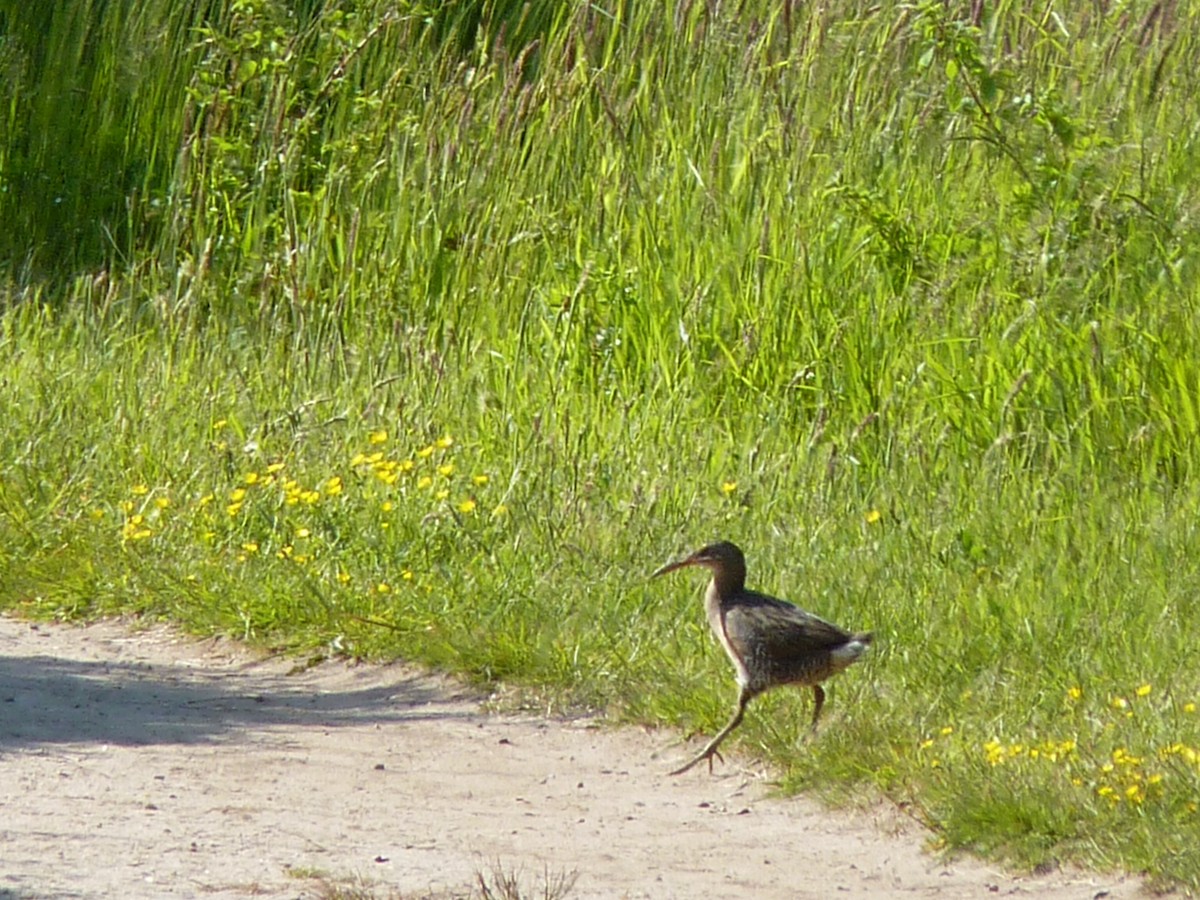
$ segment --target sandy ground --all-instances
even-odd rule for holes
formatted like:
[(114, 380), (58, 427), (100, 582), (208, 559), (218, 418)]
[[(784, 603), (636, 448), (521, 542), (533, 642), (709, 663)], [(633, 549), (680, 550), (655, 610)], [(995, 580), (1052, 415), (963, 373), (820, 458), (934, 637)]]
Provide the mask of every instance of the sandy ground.
[(81, 628), (40, 625), (0, 617), (0, 898), (329, 897), (335, 887), (370, 897), (478, 897), (481, 873), (497, 894), (501, 877), (516, 878), (524, 896), (554, 896), (558, 879), (574, 876), (570, 898), (847, 898), (937, 897), (1129, 898), (1143, 896), (1138, 879), (1059, 871), (1043, 877), (1018, 877), (977, 861), (943, 862), (923, 852), (919, 828), (898, 828), (896, 816), (833, 813), (806, 799), (772, 799), (763, 780), (728, 762), (711, 776), (703, 766), (677, 779), (664, 774), (684, 753), (673, 734), (599, 728), (595, 721), (488, 715), (468, 690), (401, 666), (351, 666), (335, 661), (293, 673), (294, 660), (258, 658), (235, 643), (186, 639), (166, 629), (136, 632), (115, 622)]

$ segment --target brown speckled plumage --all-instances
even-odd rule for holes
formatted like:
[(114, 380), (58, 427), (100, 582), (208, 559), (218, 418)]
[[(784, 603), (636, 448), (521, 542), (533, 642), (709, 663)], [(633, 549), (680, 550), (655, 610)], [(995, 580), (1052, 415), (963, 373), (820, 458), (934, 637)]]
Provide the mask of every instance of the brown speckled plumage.
[(870, 633), (850, 633), (792, 604), (745, 588), (745, 556), (735, 544), (725, 541), (706, 546), (683, 559), (654, 571), (654, 577), (688, 566), (705, 566), (713, 575), (705, 596), (705, 608), (709, 624), (737, 671), (739, 694), (735, 711), (729, 722), (694, 759), (670, 774), (681, 774), (707, 758), (710, 766), (721, 742), (740, 724), (749, 700), (771, 687), (790, 684), (814, 688), (813, 730), (817, 725), (825, 697), (821, 683), (855, 662), (873, 640)]

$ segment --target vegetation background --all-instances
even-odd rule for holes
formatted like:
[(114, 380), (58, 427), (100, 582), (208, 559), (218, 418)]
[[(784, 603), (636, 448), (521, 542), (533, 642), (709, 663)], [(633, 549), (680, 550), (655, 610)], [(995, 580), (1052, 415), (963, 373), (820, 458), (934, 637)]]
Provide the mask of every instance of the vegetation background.
[(92, 0), (4, 3), (0, 27), (0, 605), (22, 615), (73, 618), (128, 612), (296, 651), (418, 659), (478, 678), (528, 686), (548, 705), (593, 704), (621, 717), (710, 731), (725, 721), (734, 686), (687, 582), (649, 583), (645, 575), (674, 554), (721, 536), (749, 549), (752, 584), (880, 638), (872, 659), (835, 682), (823, 733), (802, 743), (808, 695), (783, 691), (758, 700), (738, 740), (776, 766), (786, 789), (895, 799), (928, 823), (941, 843), (1040, 865), (1070, 858), (1200, 887), (1200, 468), (1200, 333), (1196, 322), (1200, 180), (1200, 18), (1184, 3), (551, 2), (356, 0)]

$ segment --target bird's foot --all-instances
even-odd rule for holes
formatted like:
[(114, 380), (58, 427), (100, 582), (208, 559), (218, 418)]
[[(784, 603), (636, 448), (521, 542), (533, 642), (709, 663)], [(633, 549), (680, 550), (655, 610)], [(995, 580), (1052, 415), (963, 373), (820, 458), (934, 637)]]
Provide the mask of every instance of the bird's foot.
[(708, 763), (709, 773), (712, 774), (713, 768), (713, 757), (717, 758), (724, 764), (724, 759), (715, 746), (709, 746), (703, 751), (687, 763), (681, 767), (668, 773), (671, 776), (676, 776), (686, 772), (701, 762), (707, 759)]

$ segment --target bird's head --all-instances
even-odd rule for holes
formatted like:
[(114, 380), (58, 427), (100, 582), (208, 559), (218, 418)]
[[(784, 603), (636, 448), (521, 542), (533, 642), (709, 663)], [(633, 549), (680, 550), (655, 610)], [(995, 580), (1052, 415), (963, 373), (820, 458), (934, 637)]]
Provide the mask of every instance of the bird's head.
[(657, 577), (682, 568), (692, 566), (701, 566), (710, 570), (715, 576), (726, 575), (740, 575), (744, 578), (745, 568), (745, 558), (741, 549), (730, 541), (720, 541), (703, 547), (688, 556), (664, 566), (652, 573), (651, 577)]

